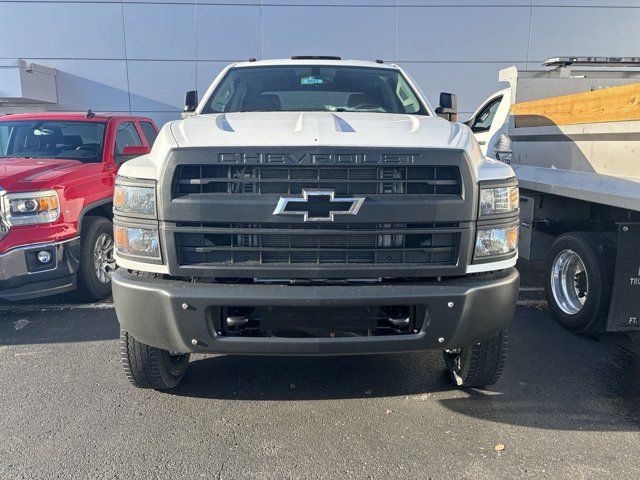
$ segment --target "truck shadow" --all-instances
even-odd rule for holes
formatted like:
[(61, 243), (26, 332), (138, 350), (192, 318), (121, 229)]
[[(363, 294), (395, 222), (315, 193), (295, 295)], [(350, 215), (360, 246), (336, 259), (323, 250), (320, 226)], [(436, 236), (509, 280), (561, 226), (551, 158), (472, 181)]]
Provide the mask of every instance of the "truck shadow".
[(557, 325), (548, 312), (536, 309), (519, 307), (511, 332), (509, 365), (500, 381), (489, 390), (459, 389), (452, 387), (439, 352), (351, 357), (263, 357), (215, 356), (194, 359), (180, 386), (168, 394), (180, 396), (243, 401), (296, 401), (398, 397), (399, 405), (406, 405), (405, 400), (417, 400), (409, 403), (420, 408), (420, 401), (438, 402), (446, 416), (454, 413), (494, 422), (547, 429), (601, 431), (640, 429), (640, 336), (621, 341), (621, 337), (584, 338), (573, 335)]

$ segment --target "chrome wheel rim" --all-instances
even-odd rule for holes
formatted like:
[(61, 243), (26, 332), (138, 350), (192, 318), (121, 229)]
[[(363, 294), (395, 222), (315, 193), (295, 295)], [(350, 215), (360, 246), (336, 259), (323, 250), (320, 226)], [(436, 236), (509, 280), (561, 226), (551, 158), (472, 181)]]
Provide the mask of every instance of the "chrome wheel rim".
[(577, 315), (582, 309), (587, 299), (589, 282), (587, 273), (583, 262), (579, 255), (573, 250), (568, 249), (560, 252), (555, 258), (552, 266), (551, 277), (551, 288), (554, 299), (559, 308), (565, 313), (571, 315)]
[(116, 266), (114, 255), (114, 244), (112, 236), (106, 233), (102, 233), (97, 240), (94, 249), (94, 265), (96, 276), (101, 283), (109, 283)]

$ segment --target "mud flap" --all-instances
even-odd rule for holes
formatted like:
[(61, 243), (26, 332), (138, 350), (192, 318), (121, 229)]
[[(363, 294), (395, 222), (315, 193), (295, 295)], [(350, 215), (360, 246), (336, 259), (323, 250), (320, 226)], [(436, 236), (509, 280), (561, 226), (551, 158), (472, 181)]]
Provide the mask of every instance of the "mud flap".
[(623, 331), (640, 330), (640, 223), (623, 223), (618, 225), (618, 244), (612, 295), (607, 324), (607, 331)]

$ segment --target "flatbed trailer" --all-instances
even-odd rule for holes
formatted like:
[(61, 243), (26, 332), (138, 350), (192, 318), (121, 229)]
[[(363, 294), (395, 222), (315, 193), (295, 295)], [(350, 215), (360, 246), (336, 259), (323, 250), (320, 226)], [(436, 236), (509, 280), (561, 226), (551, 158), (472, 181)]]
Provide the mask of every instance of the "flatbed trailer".
[[(521, 186), (521, 229), (518, 254), (527, 260), (545, 260), (545, 286), (549, 305), (560, 323), (578, 333), (640, 330), (640, 58), (558, 57), (547, 61), (542, 71), (518, 71), (515, 66), (500, 71), (500, 80), (509, 83), (510, 87), (489, 98), (468, 122), (478, 136), (483, 135), (488, 154), (511, 164)], [(499, 111), (508, 112), (500, 119)], [(503, 102), (510, 102), (506, 110)]]

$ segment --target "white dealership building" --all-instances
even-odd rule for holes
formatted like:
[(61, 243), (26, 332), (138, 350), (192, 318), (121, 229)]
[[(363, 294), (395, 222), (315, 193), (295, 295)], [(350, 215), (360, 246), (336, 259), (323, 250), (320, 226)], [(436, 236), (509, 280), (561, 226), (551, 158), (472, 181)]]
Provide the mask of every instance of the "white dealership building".
[(417, 81), (434, 105), (441, 90), (457, 93), (463, 119), (488, 95), (499, 88), (497, 70), (515, 64), (519, 69), (538, 68), (547, 57), (580, 55), (601, 56), (640, 56), (640, 0), (217, 0), (36, 0), (0, 1), (0, 114), (16, 111), (45, 110), (86, 110), (135, 113), (151, 116), (160, 124), (178, 117), (186, 90), (198, 89), (202, 94), (224, 64), (250, 58), (285, 58), (294, 55), (337, 55), (352, 59), (379, 59), (400, 64)]

